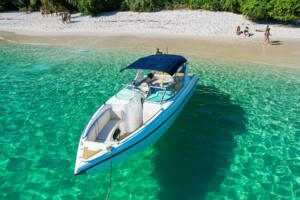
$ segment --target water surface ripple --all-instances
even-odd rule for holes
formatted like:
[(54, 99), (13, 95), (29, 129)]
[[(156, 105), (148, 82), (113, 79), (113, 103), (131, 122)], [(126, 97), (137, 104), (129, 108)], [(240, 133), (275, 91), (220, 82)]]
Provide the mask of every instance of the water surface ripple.
[[(260, 65), (241, 65), (203, 60), (190, 63), (190, 70), (199, 74), (200, 79), (195, 93), (186, 107), (174, 124), (158, 142), (113, 168), (111, 199), (290, 199), (300, 199), (300, 70)], [(81, 132), (91, 116), (101, 104), (117, 91), (122, 81), (119, 70), (142, 55), (131, 53), (75, 50), (12, 44), (1, 44), (0, 50), (0, 199), (104, 199), (108, 188), (109, 175), (108, 171), (92, 176), (73, 176), (73, 170), (78, 142)]]

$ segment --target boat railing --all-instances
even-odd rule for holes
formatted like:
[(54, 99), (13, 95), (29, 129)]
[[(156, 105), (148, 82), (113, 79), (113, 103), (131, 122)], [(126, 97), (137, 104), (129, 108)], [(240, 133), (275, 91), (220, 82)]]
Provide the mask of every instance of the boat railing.
[(167, 88), (164, 88), (164, 92), (162, 98), (160, 102), (161, 105), (164, 99), (165, 93), (166, 95)]

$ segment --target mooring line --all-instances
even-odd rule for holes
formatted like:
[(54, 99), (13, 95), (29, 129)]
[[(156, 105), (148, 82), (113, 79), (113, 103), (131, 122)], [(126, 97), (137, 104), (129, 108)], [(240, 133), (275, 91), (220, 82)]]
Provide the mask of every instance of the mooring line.
[(111, 163), (110, 168), (110, 179), (108, 191), (106, 198), (106, 200), (110, 199), (109, 198), (111, 188), (112, 176), (112, 147), (111, 146), (109, 147), (110, 153), (110, 162), (111, 160), (110, 165)]

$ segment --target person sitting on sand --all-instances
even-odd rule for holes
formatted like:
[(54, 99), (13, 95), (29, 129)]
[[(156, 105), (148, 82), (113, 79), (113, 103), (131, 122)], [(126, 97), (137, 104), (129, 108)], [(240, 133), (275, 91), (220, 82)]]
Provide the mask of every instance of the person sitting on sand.
[(264, 43), (266, 43), (266, 41), (269, 45), (270, 43), (269, 37), (270, 35), (270, 29), (268, 24), (265, 30), (265, 34), (264, 32), (265, 36)]
[(248, 26), (246, 26), (244, 31), (244, 35), (250, 37), (249, 29)]
[(44, 17), (45, 14), (43, 9), (40, 9), (41, 15)]
[(242, 33), (244, 33), (240, 30), (240, 26), (238, 26), (236, 32), (237, 37), (238, 36)]
[(160, 48), (156, 48), (156, 50), (155, 54), (164, 54), (158, 49)]
[(49, 13), (49, 10), (45, 9), (44, 10), (44, 16), (48, 17)]

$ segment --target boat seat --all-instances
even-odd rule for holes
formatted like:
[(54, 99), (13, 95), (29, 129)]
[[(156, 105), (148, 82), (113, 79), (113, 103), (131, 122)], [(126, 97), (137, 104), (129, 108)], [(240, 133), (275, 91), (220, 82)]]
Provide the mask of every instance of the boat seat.
[(104, 127), (99, 134), (96, 139), (97, 142), (101, 142), (103, 143), (107, 141), (107, 139), (111, 138), (112, 134), (114, 133), (116, 129), (119, 125), (121, 121), (120, 119), (114, 118), (115, 119), (110, 119), (110, 120)]
[(98, 140), (96, 139), (103, 136), (100, 136), (103, 134), (106, 139), (105, 134), (104, 128), (111, 123), (112, 125), (114, 121), (110, 121), (113, 120), (118, 120), (116, 121), (123, 119), (124, 114), (123, 111), (120, 111), (108, 109), (109, 110), (104, 111), (100, 116), (94, 123), (91, 127), (89, 132), (87, 136), (87, 141), (94, 141)]

